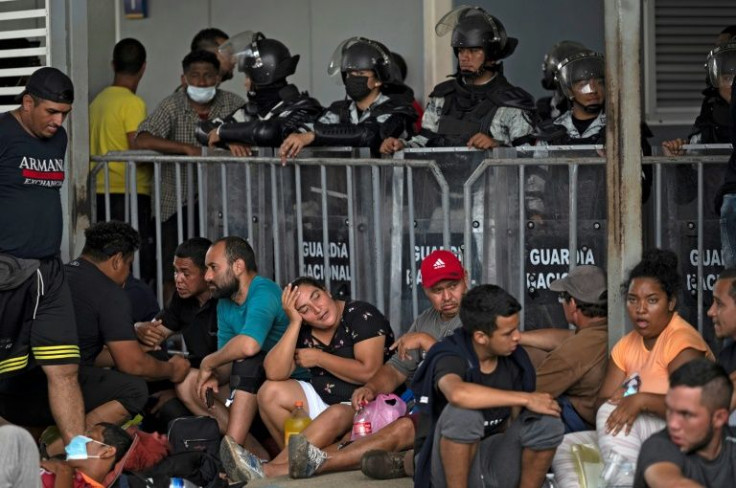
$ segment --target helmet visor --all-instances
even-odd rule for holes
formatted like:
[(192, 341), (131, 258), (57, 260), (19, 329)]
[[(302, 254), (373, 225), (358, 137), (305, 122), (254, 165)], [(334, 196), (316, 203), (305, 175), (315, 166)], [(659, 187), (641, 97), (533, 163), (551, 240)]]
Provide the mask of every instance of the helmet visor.
[(343, 41), (337, 46), (330, 59), (328, 66), (327, 72), (329, 76), (333, 76), (341, 72), (343, 54), (347, 48), (363, 38), (357, 37), (352, 37)]
[(438, 22), (435, 27), (435, 33), (440, 37), (452, 32), (459, 22), (459, 21), (469, 10), (473, 10), (473, 7), (466, 5), (460, 5), (443, 16)]
[(238, 70), (242, 72), (250, 68), (259, 68), (264, 64), (258, 50), (257, 41), (264, 38), (263, 34), (250, 31), (244, 31), (230, 38), (217, 49), (223, 56), (230, 57), (233, 63), (238, 66)]
[[(380, 44), (372, 40), (360, 37), (352, 37), (341, 42), (334, 51), (328, 66), (328, 74), (332, 76), (338, 73), (356, 70), (375, 70), (380, 66), (387, 66), (391, 67), (393, 63), (393, 59), (388, 51)], [(356, 55), (356, 51), (351, 48), (357, 44), (365, 45), (356, 47), (361, 54)]]
[(585, 94), (592, 93), (602, 87), (605, 77), (605, 65), (603, 57), (595, 53), (588, 53), (569, 58), (560, 63), (557, 78), (561, 89), (567, 98), (572, 98), (576, 93), (581, 94)]
[(726, 86), (731, 87), (736, 73), (736, 42), (729, 42), (718, 47), (713, 50), (708, 57), (706, 68), (707, 66), (709, 80), (712, 86), (718, 88)]

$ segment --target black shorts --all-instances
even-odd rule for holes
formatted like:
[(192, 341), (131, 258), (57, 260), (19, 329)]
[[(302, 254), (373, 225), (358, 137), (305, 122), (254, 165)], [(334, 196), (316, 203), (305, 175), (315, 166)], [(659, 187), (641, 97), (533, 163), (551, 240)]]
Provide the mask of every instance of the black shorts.
[[(55, 421), (50, 410), (47, 379), (41, 368), (35, 368), (18, 375), (0, 381), (0, 416), (13, 423), (25, 426), (42, 426), (53, 425)], [(117, 401), (133, 416), (143, 410), (148, 396), (147, 384), (143, 379), (113, 370), (81, 365), (79, 369), (79, 382), (83, 397), (85, 412), (89, 412), (110, 401)]]
[(233, 362), (230, 379), (230, 386), (231, 390), (239, 390), (254, 394), (256, 394), (261, 385), (265, 382), (266, 378), (265, 371), (263, 364), (266, 354), (263, 350), (254, 356)]
[(46, 365), (79, 363), (80, 359), (77, 331), (71, 293), (65, 275), (63, 265), (59, 257), (41, 260), (39, 272), (34, 274), (18, 287), (12, 290), (0, 292), (0, 378), (4, 378), (22, 371), (35, 365)]

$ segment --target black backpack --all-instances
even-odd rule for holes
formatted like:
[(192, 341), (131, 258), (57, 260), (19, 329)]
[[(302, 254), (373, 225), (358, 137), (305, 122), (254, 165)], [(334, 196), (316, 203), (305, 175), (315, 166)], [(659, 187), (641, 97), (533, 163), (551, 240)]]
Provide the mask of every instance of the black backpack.
[(169, 423), (168, 430), (168, 439), (171, 446), (173, 454), (191, 451), (203, 451), (219, 460), (219, 448), (222, 436), (220, 434), (217, 422), (214, 418), (207, 416), (189, 416), (176, 418)]

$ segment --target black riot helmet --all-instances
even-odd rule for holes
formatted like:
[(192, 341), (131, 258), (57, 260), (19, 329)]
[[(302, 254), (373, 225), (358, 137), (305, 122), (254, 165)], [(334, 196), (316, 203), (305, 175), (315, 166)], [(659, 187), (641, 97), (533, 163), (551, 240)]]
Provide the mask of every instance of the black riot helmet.
[(225, 55), (233, 56), (239, 71), (244, 72), (256, 86), (267, 86), (282, 80), (294, 73), (299, 59), (299, 55), (292, 56), (287, 47), (278, 40), (267, 38), (260, 32), (245, 31), (234, 36), (220, 46), (219, 51)]
[(544, 89), (549, 90), (555, 90), (560, 88), (555, 79), (557, 74), (558, 64), (563, 60), (579, 52), (588, 50), (585, 46), (578, 42), (565, 40), (557, 43), (545, 54), (542, 66), (542, 76), (541, 83)]
[(486, 60), (496, 62), (509, 56), (513, 53), (518, 43), (518, 39), (507, 36), (504, 26), (498, 19), (479, 7), (472, 7), (463, 5), (456, 8), (444, 16), (435, 27), (435, 31), (438, 36), (442, 36), (452, 31), (451, 45), (457, 58), (459, 48), (467, 48), (480, 47), (484, 49)]
[(378, 80), (385, 84), (401, 82), (400, 73), (398, 67), (394, 62), (390, 52), (386, 46), (379, 42), (360, 37), (352, 37), (341, 42), (334, 52), (328, 67), (328, 74), (332, 76), (340, 72), (344, 81), (349, 71), (360, 70), (371, 70), (375, 72)]

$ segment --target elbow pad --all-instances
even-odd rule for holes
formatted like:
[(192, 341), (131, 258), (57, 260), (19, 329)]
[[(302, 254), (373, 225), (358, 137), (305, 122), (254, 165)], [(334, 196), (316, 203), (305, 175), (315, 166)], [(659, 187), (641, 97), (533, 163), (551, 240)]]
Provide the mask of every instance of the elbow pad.
[(281, 126), (278, 120), (254, 120), (254, 121), (230, 124), (223, 124), (220, 128), (219, 134), (221, 141), (241, 143), (258, 146), (271, 147), (279, 146), (282, 142), (281, 131)]
[(214, 129), (215, 129), (222, 124), (222, 120), (216, 119), (214, 120), (208, 120), (202, 121), (198, 123), (195, 129), (195, 136), (198, 142), (203, 146), (207, 146), (209, 141), (209, 133)]
[(314, 126), (315, 139), (313, 145), (326, 146), (341, 146), (364, 147), (371, 147), (378, 134), (377, 128), (369, 124), (351, 125), (353, 124), (324, 124), (316, 123)]

